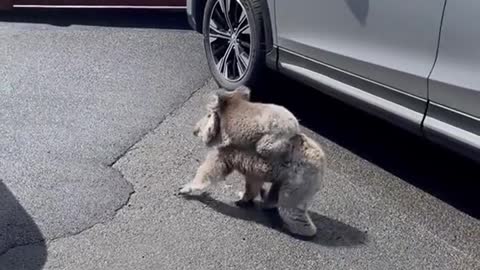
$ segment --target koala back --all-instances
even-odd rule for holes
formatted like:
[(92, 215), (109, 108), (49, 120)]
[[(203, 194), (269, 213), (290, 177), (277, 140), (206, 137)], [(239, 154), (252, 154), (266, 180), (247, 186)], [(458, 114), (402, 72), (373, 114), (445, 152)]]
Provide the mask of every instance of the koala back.
[(285, 107), (274, 104), (270, 104), (254, 103), (255, 106), (258, 106), (261, 113), (257, 115), (257, 124), (264, 133), (275, 134), (279, 134), (283, 135), (287, 138), (293, 137), (301, 132), (300, 125), (296, 117), (288, 110)]
[(220, 128), (222, 136), (227, 144), (238, 147), (253, 147), (264, 135), (275, 135), (279, 138), (290, 138), (300, 132), (300, 126), (295, 116), (285, 108), (281, 106), (273, 104), (256, 103), (241, 99), (230, 102), (220, 113)]

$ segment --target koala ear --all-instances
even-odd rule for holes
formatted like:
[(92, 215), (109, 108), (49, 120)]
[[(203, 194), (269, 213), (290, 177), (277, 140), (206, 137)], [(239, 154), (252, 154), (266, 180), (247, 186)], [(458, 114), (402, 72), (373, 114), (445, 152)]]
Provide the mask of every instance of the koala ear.
[(236, 92), (243, 98), (246, 100), (250, 100), (251, 93), (251, 89), (248, 87), (244, 85), (239, 87), (234, 91)]

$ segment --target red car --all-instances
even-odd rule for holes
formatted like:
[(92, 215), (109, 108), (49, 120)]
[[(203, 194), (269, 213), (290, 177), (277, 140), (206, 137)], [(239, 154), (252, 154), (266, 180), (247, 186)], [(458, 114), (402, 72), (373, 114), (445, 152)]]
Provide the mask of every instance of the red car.
[(0, 9), (9, 9), (13, 7), (81, 7), (104, 8), (178, 8), (185, 7), (186, 3), (186, 0), (0, 0)]

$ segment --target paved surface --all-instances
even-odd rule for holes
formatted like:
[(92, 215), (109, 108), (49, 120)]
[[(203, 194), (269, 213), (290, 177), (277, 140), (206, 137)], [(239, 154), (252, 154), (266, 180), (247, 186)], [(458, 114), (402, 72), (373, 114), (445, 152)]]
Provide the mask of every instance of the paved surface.
[[(9, 206), (2, 209), (0, 221), (0, 254), (10, 247), (75, 234), (100, 222), (106, 222), (115, 215), (115, 211), (124, 205), (133, 191), (131, 184), (122, 177), (121, 173), (109, 166), (147, 132), (153, 128), (184, 101), (194, 90), (200, 88), (206, 81), (209, 74), (204, 67), (204, 54), (201, 48), (201, 38), (193, 33), (179, 30), (175, 32), (151, 28), (142, 29), (125, 27), (104, 27), (79, 25), (82, 14), (59, 15), (55, 12), (42, 14), (38, 20), (45, 18), (52, 20), (57, 16), (56, 22), (74, 22), (71, 27), (53, 26), (47, 23), (37, 24), (0, 22), (0, 169), (3, 188), (14, 194), (20, 204), (33, 218), (43, 234), (35, 232), (36, 228), (27, 222), (19, 222), (14, 200), (1, 198), (2, 205)], [(162, 19), (168, 24), (173, 15), (167, 14), (156, 23), (158, 27)], [(14, 227), (16, 232), (12, 234), (6, 226)], [(13, 17), (7, 19), (30, 18), (26, 16)], [(135, 20), (125, 15), (125, 20)]]
[[(217, 86), (211, 81), (202, 88), (207, 76), (199, 37), (189, 32), (150, 29), (73, 26), (68, 31), (51, 26), (14, 24), (0, 27), (1, 35), (11, 37), (0, 41), (1, 57), (17, 61), (12, 68), (1, 67), (10, 86), (0, 100), (1, 130), (7, 134), (0, 137), (1, 200), (7, 201), (7, 212), (0, 212), (0, 236), (17, 245), (36, 239), (46, 242), (12, 248), (0, 257), (0, 269), (333, 269), (480, 269), (480, 226), (475, 189), (479, 174), (477, 165), (311, 90), (279, 76), (272, 77), (272, 87), (254, 98), (286, 105), (300, 118), (308, 133), (323, 145), (328, 156), (328, 168), (325, 187), (314, 202), (312, 213), (320, 232), (314, 241), (306, 242), (293, 238), (279, 230), (277, 216), (259, 211), (238, 209), (232, 204), (243, 184), (237, 174), (224, 184), (210, 189), (210, 194), (187, 199), (175, 195), (177, 188), (191, 179), (206, 150), (191, 133), (193, 124), (203, 112), (203, 105), (209, 90)], [(31, 59), (43, 59), (41, 66), (26, 67), (40, 63)], [(318, 100), (317, 104), (306, 104), (304, 100)], [(278, 86), (287, 86), (288, 92), (278, 90)], [(71, 66), (59, 65), (70, 59)], [(24, 42), (13, 43), (14, 36)], [(16, 229), (18, 236), (9, 236)], [(31, 70), (39, 72), (33, 78)]]

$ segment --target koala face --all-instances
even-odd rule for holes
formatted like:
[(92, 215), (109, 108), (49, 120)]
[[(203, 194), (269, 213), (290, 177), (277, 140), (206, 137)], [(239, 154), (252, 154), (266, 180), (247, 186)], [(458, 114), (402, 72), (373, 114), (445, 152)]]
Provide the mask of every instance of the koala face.
[(203, 143), (204, 143), (209, 147), (214, 146), (215, 143), (220, 131), (220, 122), (219, 124), (220, 119), (215, 111), (210, 111), (197, 122), (193, 131), (194, 136), (200, 137)]

